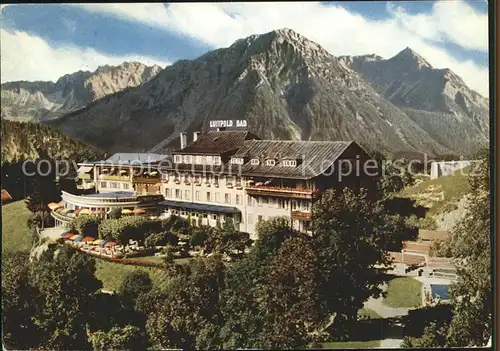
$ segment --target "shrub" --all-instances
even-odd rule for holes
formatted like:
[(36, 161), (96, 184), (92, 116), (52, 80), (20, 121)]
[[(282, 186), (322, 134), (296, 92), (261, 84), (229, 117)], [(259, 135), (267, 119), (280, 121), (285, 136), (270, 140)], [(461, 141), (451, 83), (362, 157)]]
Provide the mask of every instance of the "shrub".
[(157, 232), (149, 235), (145, 240), (145, 246), (147, 247), (164, 246), (168, 244), (171, 245), (177, 245), (178, 241), (178, 236), (173, 233), (165, 232)]
[(120, 208), (113, 208), (110, 213), (109, 216), (110, 219), (120, 219), (122, 216), (122, 212), (121, 214), (122, 209)]
[(99, 224), (101, 223), (101, 219), (95, 216), (91, 215), (84, 215), (75, 218), (70, 222), (67, 227), (69, 231), (78, 233), (83, 236), (90, 236), (95, 238), (98, 237), (99, 229)]
[(167, 231), (176, 232), (182, 234), (188, 234), (191, 226), (189, 221), (184, 218), (178, 216), (172, 215), (167, 219), (162, 221), (161, 224), (161, 228), (163, 231)]
[(136, 299), (140, 295), (145, 293), (151, 290), (153, 286), (152, 280), (147, 272), (141, 271), (132, 271), (127, 274), (123, 280), (120, 286), (119, 291), (120, 295), (133, 299)]
[(209, 227), (205, 226), (199, 226), (201, 227), (194, 228), (192, 231), (190, 238), (190, 244), (193, 246), (203, 246), (209, 235), (210, 229)]
[(428, 215), (427, 216), (421, 219), (420, 222), (420, 228), (423, 229), (431, 230), (435, 230), (437, 229), (437, 225), (435, 220), (432, 216)]

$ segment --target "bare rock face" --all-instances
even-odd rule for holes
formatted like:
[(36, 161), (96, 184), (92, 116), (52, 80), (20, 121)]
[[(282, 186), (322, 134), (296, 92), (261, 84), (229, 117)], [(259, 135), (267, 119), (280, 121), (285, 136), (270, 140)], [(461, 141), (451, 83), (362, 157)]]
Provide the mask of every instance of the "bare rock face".
[(125, 62), (118, 66), (101, 66), (95, 72), (81, 71), (61, 77), (56, 83), (50, 82), (28, 82), (24, 81), (3, 83), (1, 87), (1, 112), (2, 118), (41, 121), (56, 118), (70, 111), (81, 108), (101, 98), (130, 87), (135, 87), (151, 79), (162, 69), (158, 66), (149, 66), (136, 62)]
[(139, 151), (143, 150), (162, 151), (180, 132), (198, 130), (211, 119), (247, 119), (250, 130), (264, 138), (314, 140), (355, 140), (380, 150), (435, 154), (450, 152), (447, 148), (437, 142), (405, 113), (382, 96), (342, 61), (328, 53), (324, 48), (291, 30), (283, 29), (238, 40), (229, 47), (210, 52), (194, 60), (181, 60), (163, 70), (151, 80), (137, 87), (109, 95), (82, 109), (69, 114), (51, 123), (69, 134), (109, 151)]
[(344, 64), (360, 74), (377, 92), (402, 110), (418, 125), (442, 145), (455, 152), (470, 154), (481, 144), (487, 144), (489, 133), (489, 101), (478, 93), (467, 87), (461, 78), (449, 69), (435, 69), (423, 58), (411, 49), (407, 48), (388, 60), (374, 55), (369, 55), (352, 57), (346, 56), (339, 58)]

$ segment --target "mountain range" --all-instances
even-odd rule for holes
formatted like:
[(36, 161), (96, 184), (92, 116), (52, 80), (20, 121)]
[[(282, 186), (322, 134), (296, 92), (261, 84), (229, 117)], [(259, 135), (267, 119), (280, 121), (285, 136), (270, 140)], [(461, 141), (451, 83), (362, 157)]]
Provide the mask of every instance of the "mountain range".
[[(114, 93), (96, 95), (86, 103), (72, 105), (72, 111), (60, 117), (41, 119), (70, 135), (110, 152), (119, 151), (148, 151), (161, 152), (173, 146), (179, 132), (200, 130), (212, 119), (247, 119), (250, 130), (263, 138), (314, 140), (354, 140), (380, 151), (438, 155), (447, 153), (469, 155), (489, 139), (488, 100), (467, 87), (461, 78), (448, 69), (435, 69), (417, 53), (408, 48), (388, 60), (375, 55), (335, 57), (318, 44), (289, 29), (280, 29), (261, 35), (254, 35), (237, 41), (229, 47), (211, 51), (194, 60), (181, 60), (128, 88)], [(2, 107), (4, 98), (4, 85), (17, 83), (7, 83), (2, 86)]]
[(101, 66), (95, 72), (81, 71), (63, 76), (55, 82), (45, 81), (30, 82), (26, 81), (9, 82), (1, 85), (1, 116), (8, 119), (28, 121), (44, 121), (59, 117), (71, 111), (84, 107), (101, 98), (130, 87), (135, 87), (149, 80), (157, 74), (162, 68), (156, 65), (150, 67), (138, 62), (126, 62), (118, 66)]

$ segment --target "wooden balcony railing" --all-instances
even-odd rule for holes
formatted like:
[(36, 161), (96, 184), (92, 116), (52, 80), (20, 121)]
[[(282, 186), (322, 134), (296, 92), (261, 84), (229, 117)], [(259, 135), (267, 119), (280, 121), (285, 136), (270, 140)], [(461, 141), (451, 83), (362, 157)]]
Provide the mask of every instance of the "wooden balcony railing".
[(308, 211), (300, 211), (296, 210), (298, 211), (292, 211), (291, 214), (291, 218), (293, 219), (307, 221), (311, 221), (312, 217), (312, 213)]
[(162, 182), (162, 179), (159, 177), (155, 178), (139, 177), (133, 177), (132, 181), (134, 182), (132, 183), (141, 183), (156, 184)]
[(117, 181), (129, 181), (130, 179), (130, 177), (129, 176), (111, 175), (99, 175), (99, 180)]
[(297, 188), (287, 187), (265, 186), (258, 186), (252, 185), (246, 187), (246, 190), (249, 195), (254, 195), (271, 196), (292, 198), (311, 199), (315, 193), (312, 189)]

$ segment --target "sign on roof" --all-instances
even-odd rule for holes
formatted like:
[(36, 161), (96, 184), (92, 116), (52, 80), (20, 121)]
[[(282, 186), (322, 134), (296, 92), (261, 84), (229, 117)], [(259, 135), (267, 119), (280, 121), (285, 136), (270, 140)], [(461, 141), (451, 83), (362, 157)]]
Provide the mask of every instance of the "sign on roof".
[(211, 120), (209, 123), (210, 128), (246, 128), (247, 126), (247, 121), (245, 120)]

